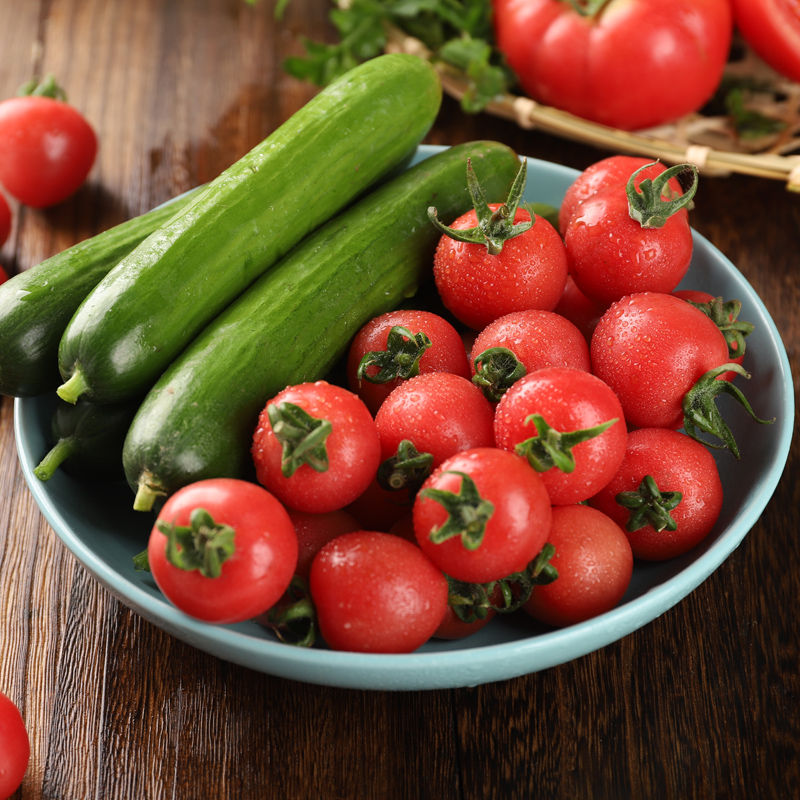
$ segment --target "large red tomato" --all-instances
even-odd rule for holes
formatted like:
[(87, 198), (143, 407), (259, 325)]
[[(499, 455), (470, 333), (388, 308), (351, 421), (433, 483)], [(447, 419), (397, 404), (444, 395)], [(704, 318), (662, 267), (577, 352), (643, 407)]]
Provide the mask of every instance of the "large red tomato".
[(800, 82), (800, 0), (732, 0), (735, 23), (743, 37), (756, 53), (775, 70), (794, 81)]
[(732, 13), (729, 0), (616, 0), (578, 4), (565, 0), (493, 0), (495, 32), (498, 45), (516, 74), (522, 88), (531, 98), (595, 122), (631, 131), (666, 123), (700, 108), (711, 97), (719, 84), (728, 55), (732, 36)]

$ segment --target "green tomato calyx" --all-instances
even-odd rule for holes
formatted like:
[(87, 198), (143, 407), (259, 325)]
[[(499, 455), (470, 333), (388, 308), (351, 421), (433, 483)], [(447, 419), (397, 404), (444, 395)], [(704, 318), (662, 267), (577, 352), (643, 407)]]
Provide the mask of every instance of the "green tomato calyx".
[[(535, 215), (522, 199), (527, 175), (527, 160), (523, 159), (506, 201), (493, 211), (489, 205), (472, 166), (471, 159), (467, 160), (467, 182), (479, 225), (473, 228), (460, 230), (449, 227), (439, 221), (436, 208), (429, 206), (428, 213), (429, 219), (440, 232), (458, 241), (475, 244), (485, 245), (490, 255), (498, 255), (502, 250), (504, 242), (530, 230), (535, 222)], [(521, 202), (530, 215), (530, 220), (518, 223), (514, 222), (517, 210)]]
[(301, 465), (306, 464), (318, 472), (326, 472), (329, 466), (326, 441), (332, 430), (331, 421), (313, 417), (298, 405), (288, 402), (277, 404), (268, 404), (267, 413), (274, 434), (282, 446), (281, 470), (284, 477), (291, 478)]
[(442, 525), (430, 531), (429, 540), (435, 544), (439, 544), (451, 538), (459, 536), (464, 547), (469, 550), (476, 550), (482, 543), (486, 527), (494, 512), (494, 505), (490, 500), (482, 498), (474, 481), (467, 473), (456, 471), (451, 471), (443, 474), (461, 475), (462, 481), (459, 494), (431, 487), (421, 490), (418, 496), (436, 501), (448, 512), (448, 518)]
[(399, 443), (396, 453), (381, 463), (377, 472), (377, 481), (384, 490), (395, 492), (407, 490), (410, 502), (412, 500), (431, 471), (433, 463), (433, 454), (425, 452), (419, 452), (411, 440), (403, 440)]
[(485, 619), (491, 610), (500, 613), (512, 613), (522, 607), (529, 599), (534, 587), (551, 583), (558, 578), (558, 571), (550, 562), (555, 552), (554, 546), (547, 542), (538, 555), (527, 566), (523, 571), (514, 573), (500, 580), (479, 584), (459, 581), (446, 574), (449, 589), (448, 602), (458, 618), (464, 622), (470, 623)]
[[(407, 328), (402, 326), (393, 326), (388, 333), (386, 350), (366, 352), (360, 361), (357, 371), (358, 381), (365, 380), (374, 384), (384, 384), (398, 378), (408, 379), (419, 374), (419, 364), (423, 355), (433, 345), (431, 340), (424, 331), (414, 334)], [(371, 367), (378, 367), (378, 372), (372, 375), (366, 371)]]
[(721, 296), (704, 303), (699, 303), (691, 301), (686, 301), (708, 316), (717, 326), (723, 334), (728, 345), (729, 358), (734, 359), (742, 356), (745, 351), (745, 339), (754, 329), (754, 324), (738, 320), (738, 315), (741, 309), (741, 301), (733, 300), (725, 302)]
[[(644, 228), (662, 228), (669, 218), (682, 209), (691, 208), (698, 184), (699, 171), (695, 165), (689, 163), (679, 164), (668, 169), (653, 179), (646, 178), (641, 181), (638, 188), (635, 184), (635, 178), (641, 171), (658, 163), (652, 162), (636, 170), (629, 179), (626, 188), (630, 216)], [(693, 178), (690, 185), (681, 195), (673, 195), (668, 186), (669, 180), (686, 172)], [(664, 199), (665, 195), (670, 199)]]
[(518, 443), (515, 447), (515, 452), (526, 459), (537, 472), (545, 472), (555, 467), (566, 473), (573, 473), (576, 463), (572, 448), (578, 444), (596, 438), (620, 419), (615, 418), (589, 428), (573, 431), (561, 432), (550, 426), (542, 415), (534, 413), (525, 418), (525, 424), (533, 423), (537, 431), (537, 435)]
[[(745, 410), (754, 421), (760, 424), (771, 424), (776, 420), (763, 420), (757, 416), (741, 390), (728, 380), (720, 380), (719, 376), (727, 372), (734, 372), (748, 379), (750, 375), (738, 363), (727, 363), (705, 373), (685, 395), (682, 403), (684, 430), (690, 437), (709, 447), (730, 450), (736, 459), (740, 459), (740, 452), (731, 429), (724, 419), (715, 402), (717, 396), (724, 393), (733, 397)], [(705, 432), (720, 440), (722, 444), (714, 444), (700, 438), (699, 432)]]
[(222, 564), (235, 552), (235, 531), (231, 526), (216, 523), (208, 511), (199, 507), (191, 512), (189, 526), (179, 526), (161, 519), (156, 524), (157, 529), (167, 537), (166, 557), (169, 563), (180, 569), (188, 571), (197, 570), (206, 578), (216, 578), (220, 576)]
[(499, 401), (505, 393), (513, 384), (527, 373), (525, 366), (510, 349), (503, 347), (493, 347), (486, 350), (475, 357), (473, 361), (475, 373), (472, 379), (473, 383), (478, 386), (489, 401), (495, 403)]
[(661, 492), (652, 476), (646, 474), (636, 491), (628, 491), (617, 494), (615, 499), (618, 504), (630, 511), (630, 515), (625, 527), (628, 532), (634, 532), (650, 524), (658, 533), (664, 530), (673, 531), (677, 530), (678, 525), (670, 513), (682, 500), (683, 495), (680, 491)]

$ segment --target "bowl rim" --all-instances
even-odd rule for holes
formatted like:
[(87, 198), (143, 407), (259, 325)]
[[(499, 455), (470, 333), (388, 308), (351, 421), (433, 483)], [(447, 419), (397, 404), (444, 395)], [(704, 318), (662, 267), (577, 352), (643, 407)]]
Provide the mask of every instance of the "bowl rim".
[[(41, 513), (70, 552), (117, 600), (171, 635), (220, 658), (272, 675), (335, 687), (378, 690), (421, 690), (473, 686), (507, 679), (547, 669), (601, 649), (649, 623), (678, 603), (714, 572), (739, 545), (758, 520), (777, 487), (787, 461), (793, 435), (795, 400), (789, 359), (779, 333), (763, 302), (736, 267), (702, 235), (693, 230), (695, 241), (722, 262), (747, 289), (767, 323), (769, 336), (775, 347), (783, 392), (780, 414), (780, 433), (770, 467), (758, 480), (756, 490), (747, 505), (712, 545), (683, 569), (637, 597), (585, 622), (507, 642), (459, 646), (448, 649), (400, 654), (353, 653), (319, 648), (299, 648), (237, 630), (237, 626), (214, 626), (189, 618), (162, 597), (152, 595), (136, 582), (127, 578), (84, 542), (53, 501), (46, 485), (33, 475), (37, 454), (31, 452), (27, 430), (35, 407), (30, 399), (14, 398), (14, 434), (23, 475)], [(579, 171), (528, 156), (529, 165), (577, 175)], [(421, 145), (416, 156), (418, 160), (446, 148), (442, 146)]]

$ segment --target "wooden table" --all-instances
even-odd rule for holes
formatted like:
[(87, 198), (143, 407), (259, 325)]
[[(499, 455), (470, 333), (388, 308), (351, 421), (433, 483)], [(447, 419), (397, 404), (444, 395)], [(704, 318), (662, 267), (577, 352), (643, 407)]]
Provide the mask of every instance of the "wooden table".
[[(61, 544), (34, 504), (16, 461), (10, 398), (2, 398), (0, 422), (0, 689), (20, 705), (32, 740), (32, 758), (19, 798), (331, 798), (375, 800), (379, 798), (787, 798), (800, 789), (800, 616), (797, 612), (800, 568), (800, 448), (796, 443), (775, 496), (740, 548), (691, 595), (651, 624), (600, 651), (548, 671), (481, 687), (416, 693), (335, 689), (274, 678), (226, 663), (172, 638), (110, 597)], [(102, 147), (88, 183), (72, 200), (45, 212), (20, 208), (12, 237), (0, 254), (9, 272), (23, 270), (72, 244), (217, 176), (304, 104), (316, 90), (285, 75), (282, 58), (300, 51), (297, 34), (331, 38), (324, 0), (293, 0), (280, 24), (268, 0), (251, 7), (239, 0), (28, 0), (23, 3), (0, 2), (0, 95), (7, 97), (33, 72), (54, 71), (98, 132)], [(733, 260), (762, 297), (785, 341), (795, 375), (800, 375), (800, 197), (767, 180), (734, 177), (705, 179), (692, 217), (694, 226)], [(581, 168), (608, 154), (484, 116), (467, 117), (447, 98), (427, 142), (450, 145), (476, 138), (496, 138), (527, 154)]]

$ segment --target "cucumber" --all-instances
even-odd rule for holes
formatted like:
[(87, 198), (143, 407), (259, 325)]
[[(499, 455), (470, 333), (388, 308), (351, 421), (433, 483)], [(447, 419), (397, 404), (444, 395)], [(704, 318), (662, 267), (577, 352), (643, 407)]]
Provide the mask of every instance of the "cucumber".
[(441, 83), (432, 65), (416, 56), (387, 54), (361, 64), (320, 92), (284, 124), (211, 183), (177, 217), (147, 238), (100, 282), (72, 318), (60, 343), (59, 364), (65, 383), (56, 391), (70, 403), (83, 396), (96, 402), (113, 403), (143, 393), (204, 326), (309, 233), (346, 206), (411, 155), (434, 121), (441, 103)]
[(122, 451), (126, 435), (139, 404), (135, 401), (117, 405), (99, 405), (83, 400), (74, 405), (59, 401), (51, 420), (52, 447), (33, 471), (37, 478), (43, 481), (49, 480), (58, 468), (62, 467), (66, 473), (85, 479), (110, 481), (123, 479)]
[(427, 218), (427, 208), (435, 204), (441, 217), (452, 219), (473, 207), (467, 187), (467, 158), (471, 158), (487, 196), (503, 201), (520, 165), (512, 149), (494, 142), (474, 142), (441, 151), (379, 188), (313, 234), (216, 318), (167, 370), (145, 398), (131, 425), (122, 454), (127, 480), (135, 492), (134, 509), (150, 510), (159, 499), (194, 481), (214, 477), (248, 477), (251, 473), (250, 445), (259, 413), (268, 400), (287, 385), (324, 378), (346, 351), (353, 336), (371, 318), (392, 309), (415, 292), (421, 281), (431, 282), (433, 256), (440, 234)]
[(39, 263), (33, 267), (12, 277), (0, 287), (0, 394), (18, 397), (32, 397), (55, 390), (62, 380), (58, 365), (58, 349), (60, 340), (71, 318), (83, 300), (117, 263), (157, 228), (179, 212), (200, 190), (196, 189), (165, 205), (119, 224)]

